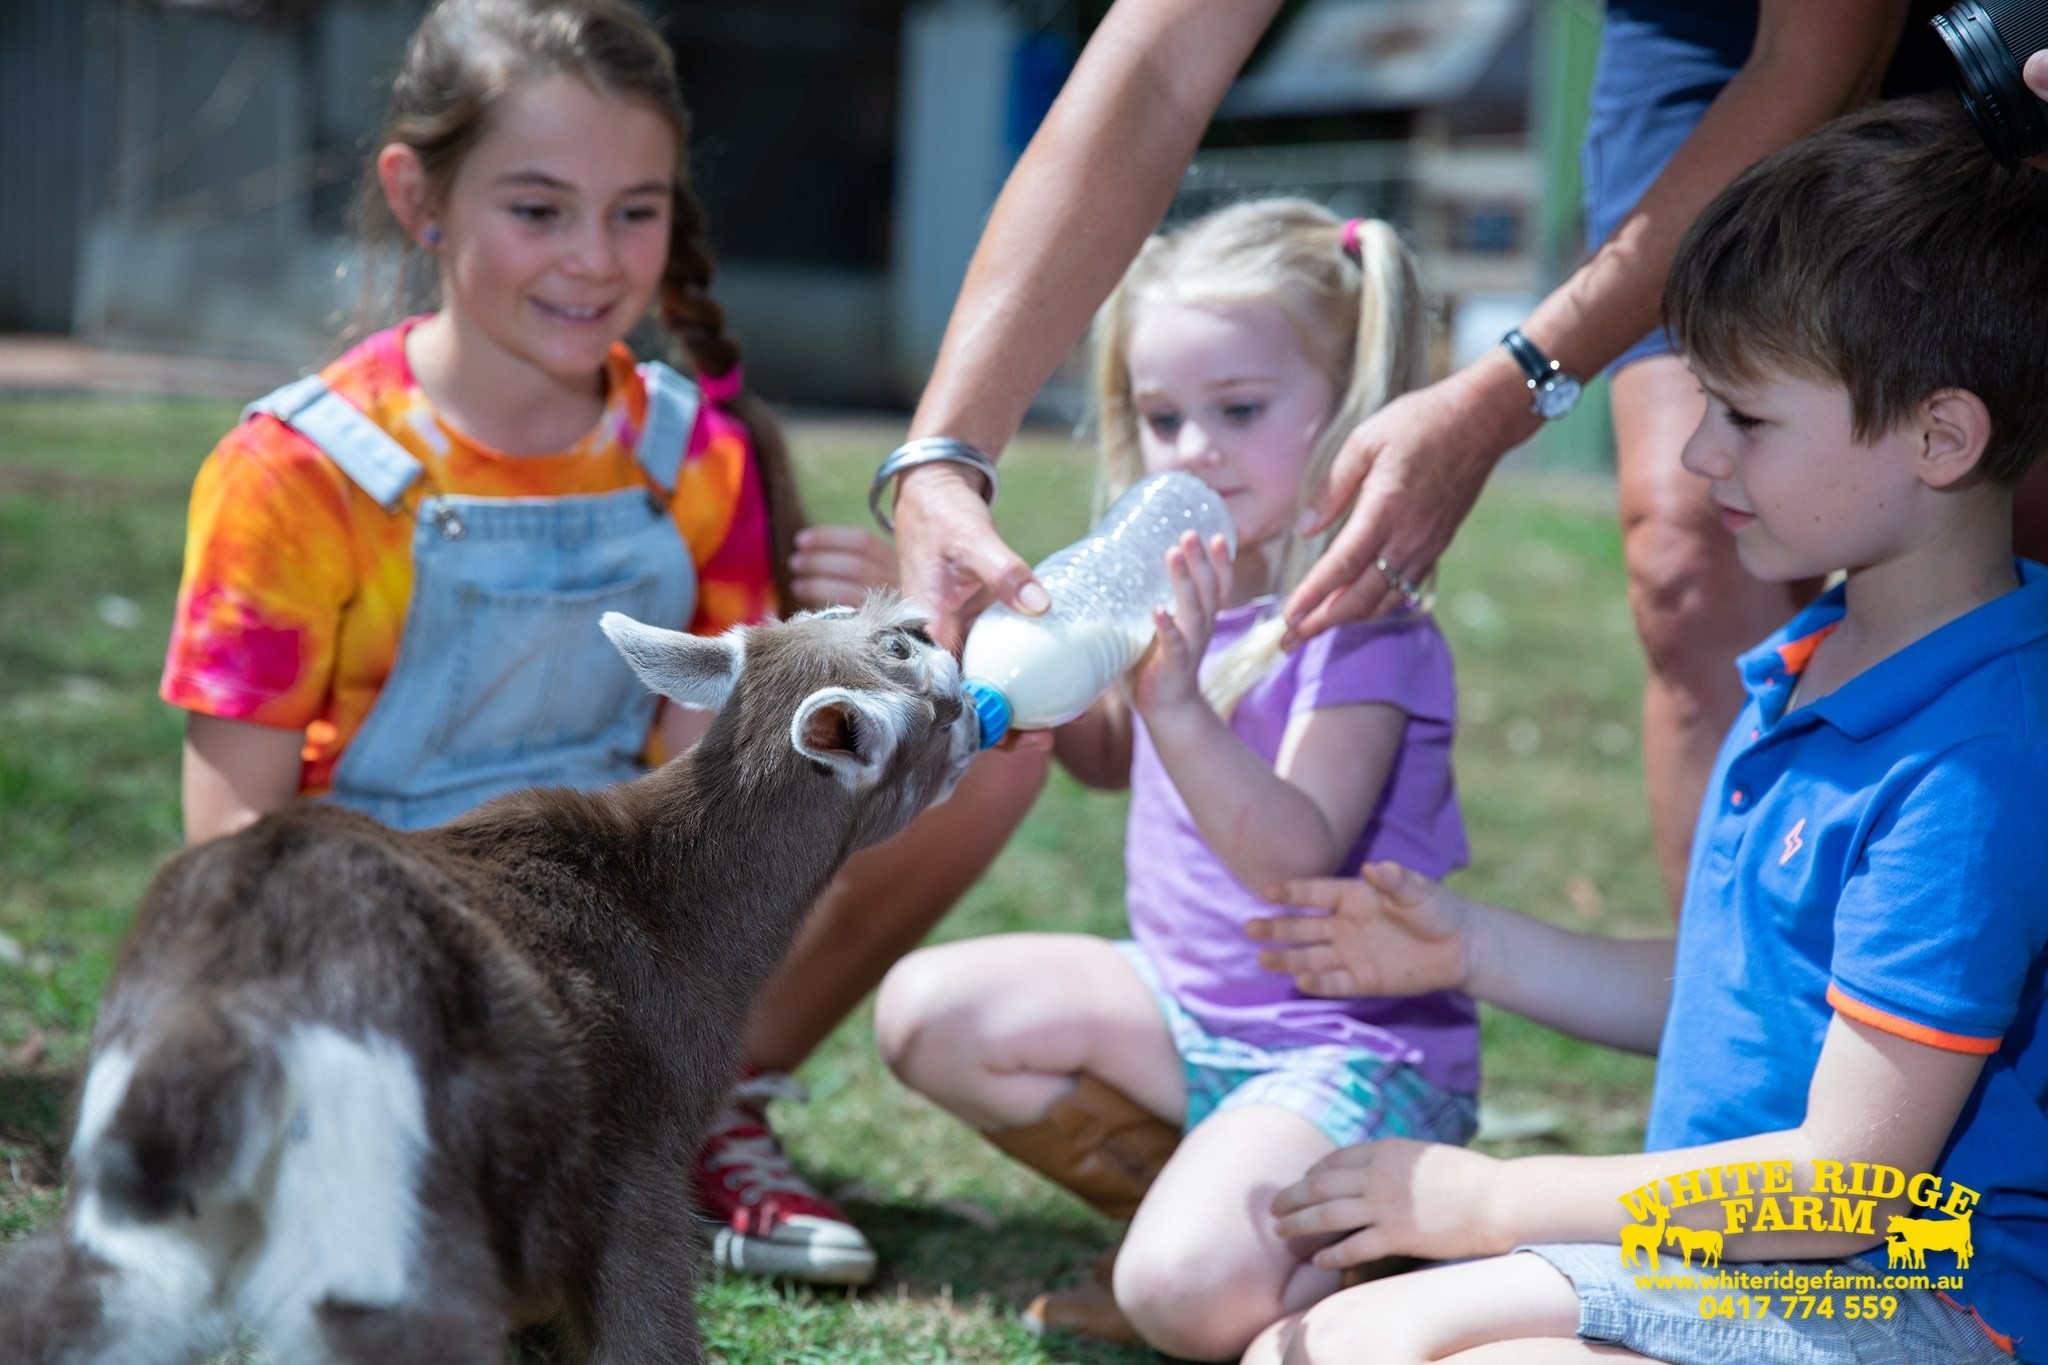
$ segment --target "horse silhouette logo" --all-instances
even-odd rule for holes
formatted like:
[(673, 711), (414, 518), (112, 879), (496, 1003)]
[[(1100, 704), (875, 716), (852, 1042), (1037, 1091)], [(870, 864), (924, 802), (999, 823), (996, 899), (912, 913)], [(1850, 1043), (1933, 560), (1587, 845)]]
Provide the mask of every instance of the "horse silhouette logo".
[(1683, 1265), (1689, 1269), (1692, 1254), (1701, 1254), (1703, 1268), (1720, 1266), (1724, 1238), (1719, 1230), (1705, 1229), (1695, 1231), (1674, 1227), (1667, 1231), (1667, 1241), (1681, 1248)]
[(1895, 1215), (1889, 1218), (1887, 1226), (1887, 1254), (1889, 1267), (1925, 1268), (1925, 1253), (1930, 1250), (1955, 1252), (1958, 1270), (1967, 1269), (1973, 1252), (1969, 1213), (1946, 1219), (1921, 1219)]

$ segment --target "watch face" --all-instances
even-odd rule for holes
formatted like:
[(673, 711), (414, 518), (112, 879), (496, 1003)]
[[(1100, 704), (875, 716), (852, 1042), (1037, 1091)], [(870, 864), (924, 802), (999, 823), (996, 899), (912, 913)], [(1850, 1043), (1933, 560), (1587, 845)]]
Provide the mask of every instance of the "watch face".
[(1534, 405), (1536, 412), (1547, 420), (1563, 417), (1574, 409), (1580, 399), (1582, 388), (1580, 381), (1570, 375), (1556, 375), (1538, 388)]

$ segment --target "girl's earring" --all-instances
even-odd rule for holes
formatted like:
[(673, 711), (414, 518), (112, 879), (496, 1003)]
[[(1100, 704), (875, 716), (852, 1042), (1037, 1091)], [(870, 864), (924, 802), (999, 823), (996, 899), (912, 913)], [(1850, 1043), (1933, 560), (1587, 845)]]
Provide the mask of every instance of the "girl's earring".
[(443, 240), (443, 235), (437, 226), (429, 225), (423, 231), (423, 241), (427, 246), (432, 247), (440, 245)]

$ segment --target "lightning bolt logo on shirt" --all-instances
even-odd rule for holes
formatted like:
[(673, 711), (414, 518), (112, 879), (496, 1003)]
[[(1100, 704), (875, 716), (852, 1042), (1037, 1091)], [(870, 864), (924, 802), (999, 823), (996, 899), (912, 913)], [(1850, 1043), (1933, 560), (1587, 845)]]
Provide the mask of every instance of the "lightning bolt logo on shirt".
[(1801, 818), (1792, 828), (1785, 837), (1779, 863), (1782, 867), (1804, 846), (1801, 834), (1807, 819)]

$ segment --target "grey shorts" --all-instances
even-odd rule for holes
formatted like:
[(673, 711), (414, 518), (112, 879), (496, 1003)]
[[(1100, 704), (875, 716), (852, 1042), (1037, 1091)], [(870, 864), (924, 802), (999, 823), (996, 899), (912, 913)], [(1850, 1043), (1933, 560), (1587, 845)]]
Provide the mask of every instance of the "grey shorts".
[[(1605, 1244), (1545, 1244), (1517, 1248), (1543, 1258), (1571, 1280), (1581, 1303), (1578, 1336), (1589, 1341), (1611, 1344), (1675, 1365), (2010, 1365), (2015, 1358), (1992, 1340), (1975, 1316), (1930, 1289), (1883, 1289), (1890, 1271), (1863, 1260), (1731, 1263), (1716, 1270), (1683, 1267), (1677, 1257), (1658, 1255), (1656, 1267), (1623, 1267), (1618, 1246)], [(1722, 1271), (1774, 1278), (1769, 1286), (1717, 1283)], [(1867, 1316), (1865, 1302), (1895, 1300), (1892, 1316)], [(1644, 1287), (1637, 1277), (1665, 1276), (1668, 1288)], [(1711, 1300), (1712, 1318), (1703, 1309), (1703, 1300)]]

